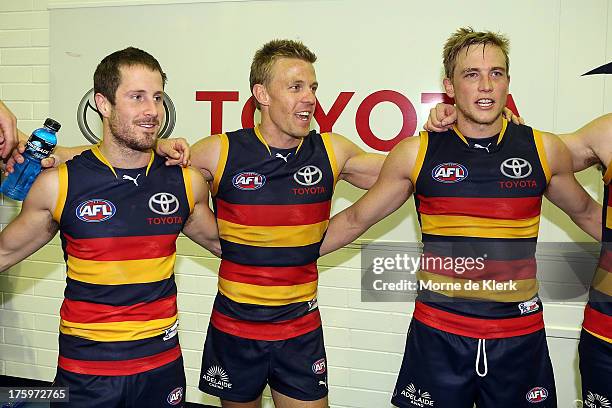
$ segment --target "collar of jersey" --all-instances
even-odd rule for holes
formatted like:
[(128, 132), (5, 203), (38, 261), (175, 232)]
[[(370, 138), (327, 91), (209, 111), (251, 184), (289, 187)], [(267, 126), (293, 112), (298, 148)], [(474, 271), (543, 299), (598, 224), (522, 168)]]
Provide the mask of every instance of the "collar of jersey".
[[(260, 141), (260, 142), (264, 144), (270, 155), (271, 156), (273, 155), (269, 146), (265, 140), (259, 128), (260, 124), (259, 124), (255, 126), (254, 130), (257, 137)], [(303, 143), (304, 139), (302, 137), (296, 150), (295, 153), (297, 155)]]
[(608, 165), (606, 170), (603, 176), (603, 181), (605, 185), (610, 184), (610, 182), (612, 179), (612, 160)]
[[(496, 145), (500, 144), (504, 136), (506, 128), (507, 128), (507, 123), (508, 123), (506, 119), (502, 119), (502, 128), (499, 135), (497, 140)], [(455, 133), (463, 142), (465, 144), (469, 146), (469, 144), (465, 137), (460, 131), (457, 127), (456, 123), (453, 127), (453, 129)]]
[[(95, 157), (99, 160), (110, 169), (115, 176), (117, 178), (119, 177), (118, 176), (114, 168), (110, 163), (104, 156), (100, 150), (99, 148), (100, 144), (99, 142), (98, 144), (94, 145), (91, 149)], [(152, 150), (151, 152), (151, 156), (148, 164), (146, 169), (145, 176), (147, 176), (152, 164), (154, 159), (154, 154)]]

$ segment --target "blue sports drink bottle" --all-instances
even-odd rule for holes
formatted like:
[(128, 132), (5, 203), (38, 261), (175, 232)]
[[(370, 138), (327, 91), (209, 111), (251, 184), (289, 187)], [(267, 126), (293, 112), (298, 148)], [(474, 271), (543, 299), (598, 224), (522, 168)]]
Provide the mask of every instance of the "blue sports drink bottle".
[(23, 201), (35, 179), (41, 171), (41, 160), (49, 156), (57, 143), (56, 133), (62, 125), (51, 118), (47, 118), (44, 123), (44, 127), (36, 129), (32, 134), (27, 142), (26, 148), (23, 154), (24, 162), (20, 164), (15, 162), (14, 168), (14, 172), (9, 175), (0, 187), (0, 192), (8, 197), (19, 201)]

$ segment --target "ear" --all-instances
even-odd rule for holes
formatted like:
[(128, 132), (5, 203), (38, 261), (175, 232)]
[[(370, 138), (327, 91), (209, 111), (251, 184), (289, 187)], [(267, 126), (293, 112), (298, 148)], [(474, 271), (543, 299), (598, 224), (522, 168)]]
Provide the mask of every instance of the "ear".
[(112, 109), (112, 105), (108, 99), (105, 96), (100, 93), (96, 93), (94, 96), (96, 106), (101, 115), (105, 118), (111, 117), (110, 116)]
[(454, 91), (454, 87), (450, 79), (448, 78), (444, 78), (443, 83), (446, 93), (450, 98), (454, 98), (455, 94)]
[(269, 96), (267, 92), (266, 87), (262, 84), (255, 84), (253, 87), (252, 91), (253, 95), (258, 102), (261, 106), (268, 106), (269, 104)]

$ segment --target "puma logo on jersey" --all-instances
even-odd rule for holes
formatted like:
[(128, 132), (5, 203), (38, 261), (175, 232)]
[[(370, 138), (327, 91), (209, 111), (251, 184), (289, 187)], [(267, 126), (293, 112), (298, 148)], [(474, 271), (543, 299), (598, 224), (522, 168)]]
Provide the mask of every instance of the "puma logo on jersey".
[(139, 186), (137, 180), (140, 175), (140, 173), (135, 177), (137, 178), (134, 178), (128, 175), (123, 175), (123, 180), (129, 180), (133, 182), (136, 186)]
[(488, 152), (486, 153), (490, 153), (489, 148), (490, 147), (492, 143), (491, 142), (485, 146), (481, 145), (477, 143), (476, 142), (473, 146), (474, 148), (483, 149), (484, 149)]
[(275, 157), (278, 158), (279, 158), (283, 159), (287, 164), (288, 160), (288, 159), (291, 154), (292, 153), (288, 153), (286, 157), (284, 156), (280, 153), (276, 153)]

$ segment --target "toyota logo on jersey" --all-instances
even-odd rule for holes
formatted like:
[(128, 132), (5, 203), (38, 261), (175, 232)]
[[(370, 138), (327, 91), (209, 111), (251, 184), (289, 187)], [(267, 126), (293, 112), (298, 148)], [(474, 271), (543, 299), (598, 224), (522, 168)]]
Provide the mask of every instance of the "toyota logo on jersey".
[(504, 176), (514, 179), (520, 179), (528, 177), (532, 172), (532, 167), (530, 163), (526, 160), (522, 158), (508, 158), (501, 163), (500, 170)]
[(116, 212), (116, 207), (112, 202), (102, 199), (92, 199), (81, 203), (76, 209), (76, 216), (81, 220), (88, 223), (95, 222), (102, 222), (111, 218)]
[(294, 175), (294, 180), (301, 185), (306, 186), (311, 186), (316, 184), (320, 182), (322, 178), (322, 174), (321, 170), (317, 167), (312, 165), (308, 165), (299, 169)]
[(468, 175), (468, 170), (464, 165), (456, 163), (448, 162), (450, 163), (444, 163), (437, 166), (432, 170), (432, 178), (437, 181), (443, 183), (456, 183), (464, 180)]
[(170, 215), (176, 212), (179, 208), (179, 202), (177, 198), (172, 194), (164, 192), (160, 192), (152, 196), (149, 200), (149, 206), (150, 210), (157, 214), (164, 215)]
[(232, 182), (235, 187), (241, 190), (256, 190), (264, 186), (267, 178), (263, 175), (255, 172), (241, 172), (233, 177)]

